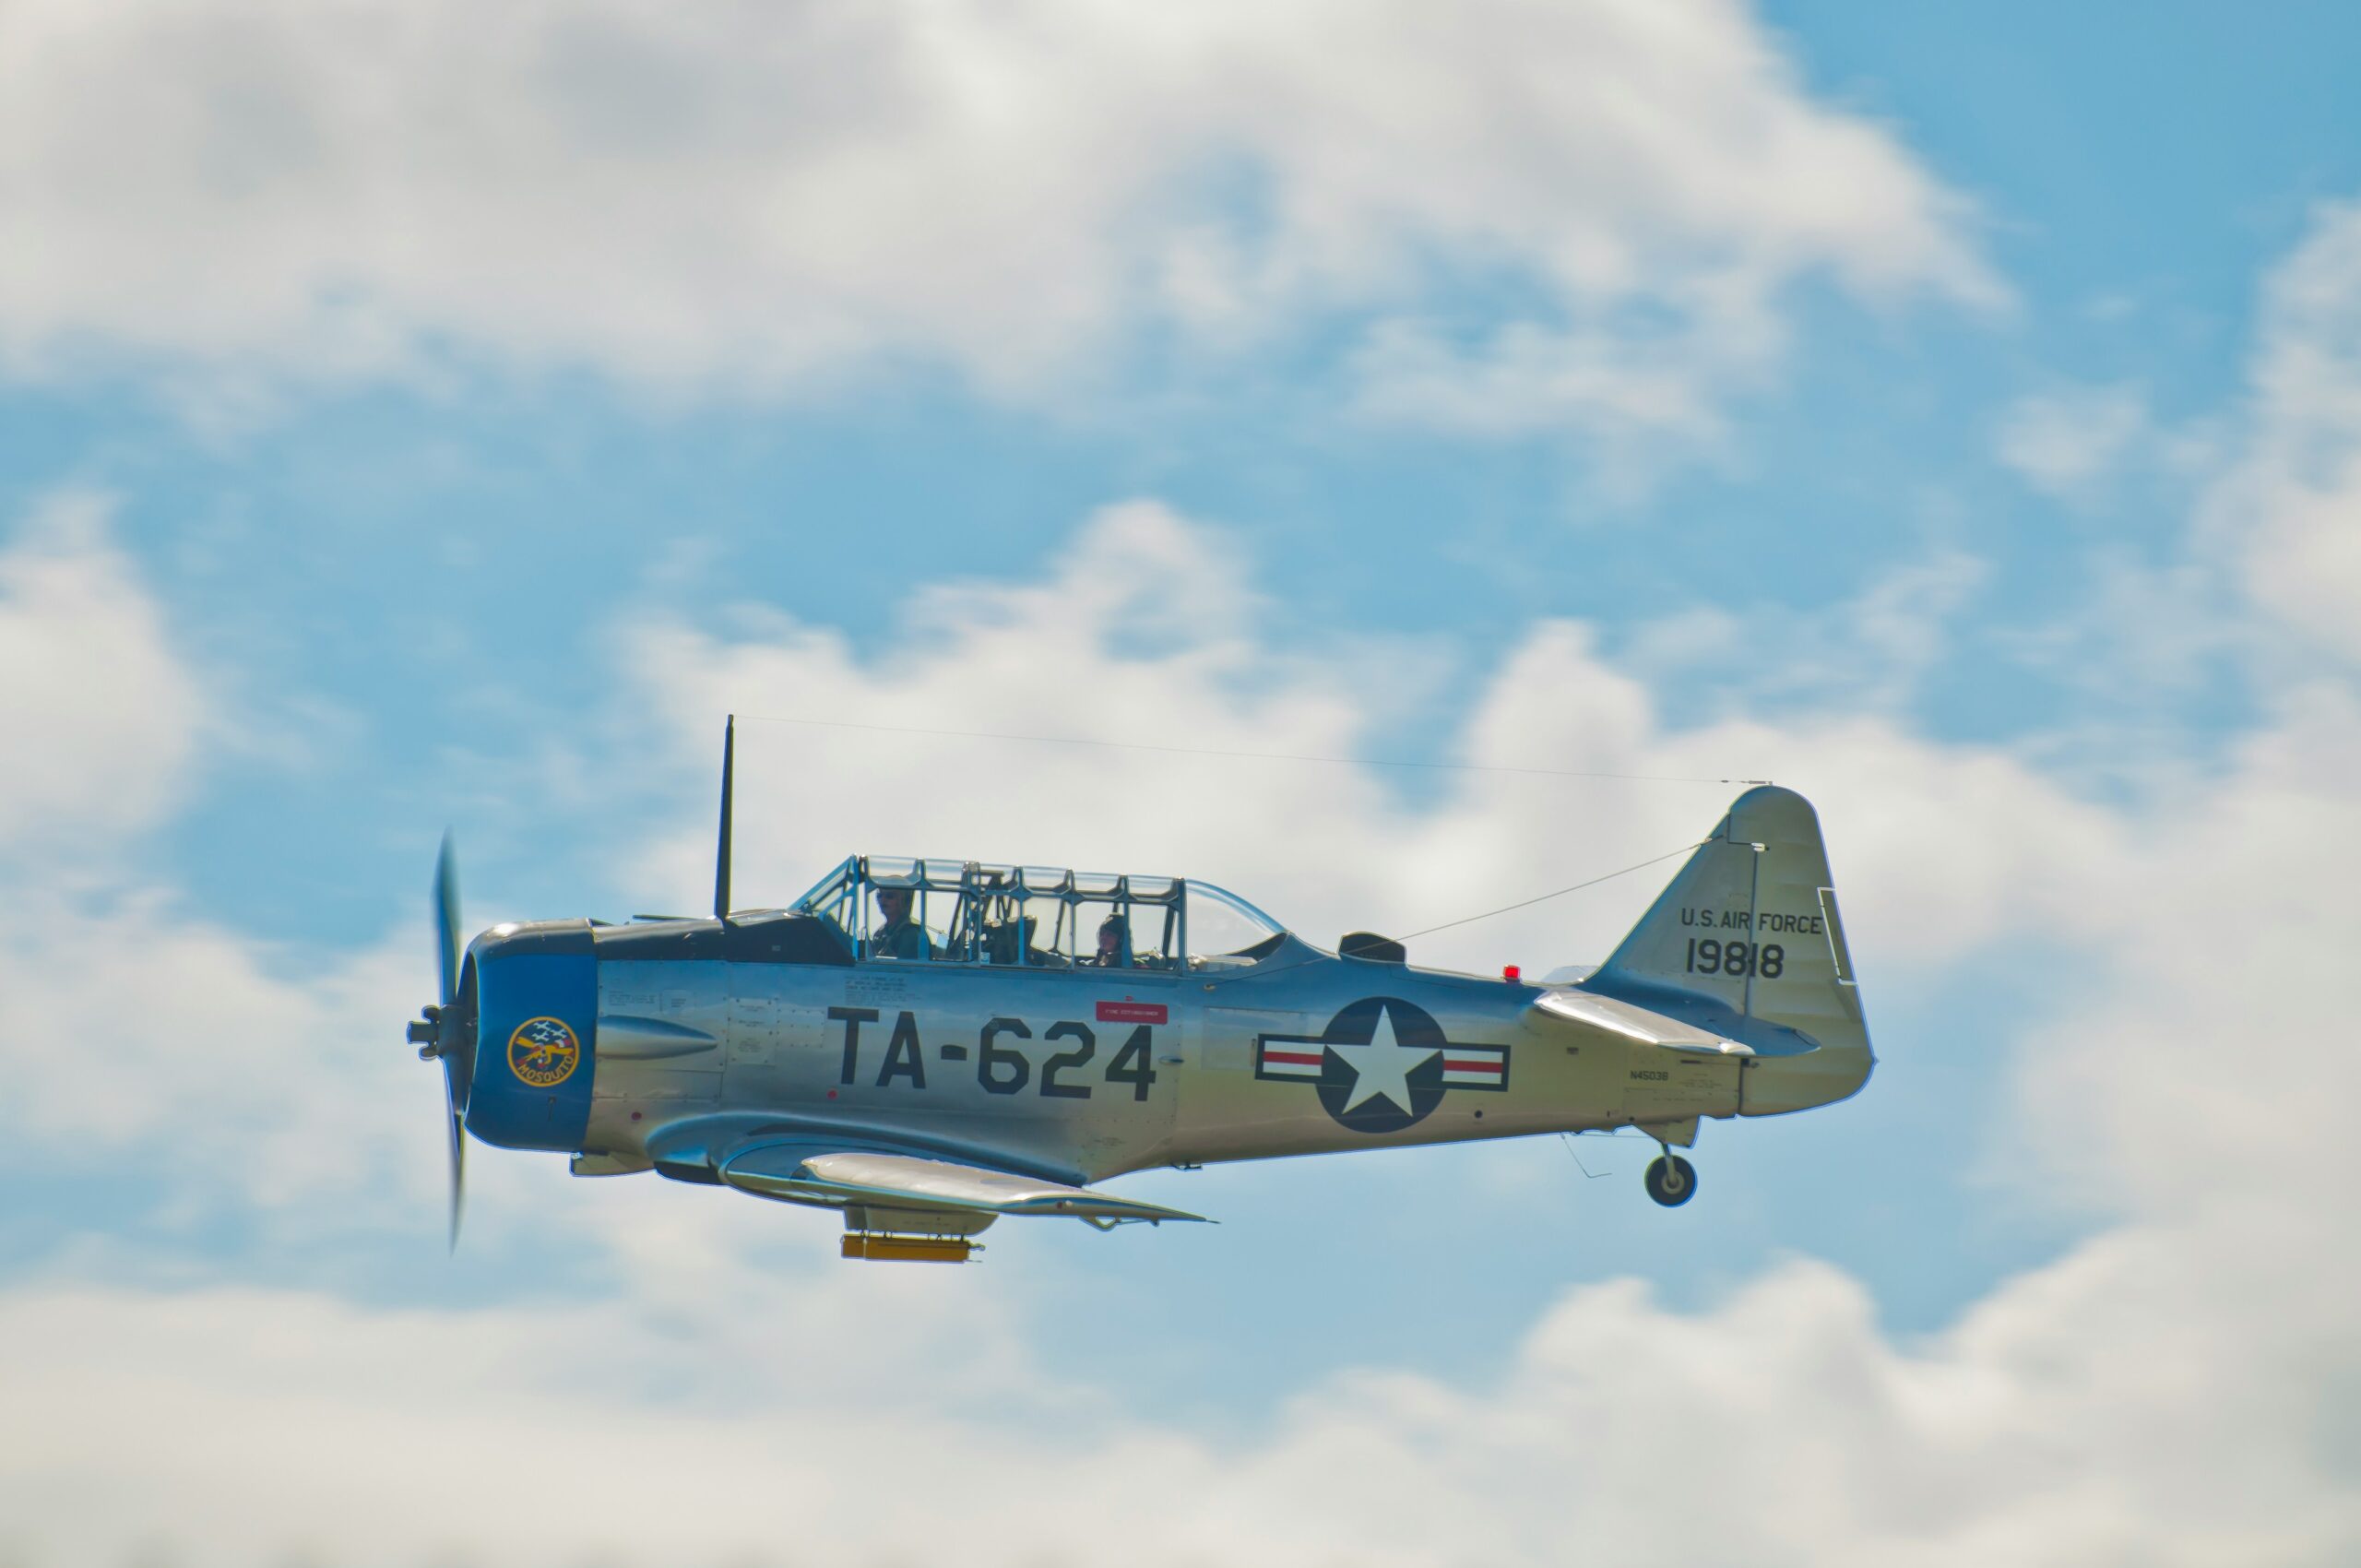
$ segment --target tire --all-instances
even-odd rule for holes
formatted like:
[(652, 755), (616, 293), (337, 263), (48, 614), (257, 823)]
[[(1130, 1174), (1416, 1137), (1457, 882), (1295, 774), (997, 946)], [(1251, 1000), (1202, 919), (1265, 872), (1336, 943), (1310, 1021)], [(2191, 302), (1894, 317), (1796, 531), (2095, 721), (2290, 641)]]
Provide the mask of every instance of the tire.
[(1680, 1156), (1668, 1154), (1653, 1161), (1646, 1169), (1643, 1180), (1648, 1194), (1660, 1206), (1674, 1207), (1686, 1204), (1696, 1193), (1697, 1178), (1693, 1166)]

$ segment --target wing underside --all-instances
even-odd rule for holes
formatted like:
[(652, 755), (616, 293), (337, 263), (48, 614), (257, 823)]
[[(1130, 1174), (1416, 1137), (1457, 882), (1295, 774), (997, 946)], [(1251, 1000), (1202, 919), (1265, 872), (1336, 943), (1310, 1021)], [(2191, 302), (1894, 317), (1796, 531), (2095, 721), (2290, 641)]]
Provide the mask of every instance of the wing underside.
[(1074, 1218), (1104, 1224), (1125, 1220), (1196, 1221), (1201, 1216), (1009, 1170), (932, 1157), (872, 1149), (850, 1149), (801, 1143), (758, 1146), (730, 1158), (718, 1171), (723, 1183), (757, 1195), (825, 1207), (940, 1214)]

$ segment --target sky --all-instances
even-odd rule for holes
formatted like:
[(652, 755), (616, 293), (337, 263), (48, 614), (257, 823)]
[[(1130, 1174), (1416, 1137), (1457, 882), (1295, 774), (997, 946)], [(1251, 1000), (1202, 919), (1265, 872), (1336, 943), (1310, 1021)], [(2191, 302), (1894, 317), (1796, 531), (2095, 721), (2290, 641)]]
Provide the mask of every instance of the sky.
[[(901, 5), (18, 0), (0, 12), (0, 845), (16, 938), (0, 952), (0, 1565), (220, 1565), (1295, 1564), (2332, 1564), (2361, 1557), (2355, 1041), (2339, 1000), (2361, 946), (2352, 806), (2361, 717), (2361, 18), (2331, 5), (1909, 7), (1660, 0), (1121, 7), (1072, 0)], [(930, 854), (1205, 877), (1325, 944), (1346, 930), (1416, 931), (1594, 878), (1695, 841), (1749, 778), (1798, 788), (1819, 806), (1880, 1064), (1863, 1095), (1817, 1113), (1704, 1128), (1695, 1202), (1661, 1211), (1640, 1188), (1650, 1144), (1546, 1139), (1139, 1174), (1117, 1189), (1221, 1221), (1159, 1231), (1004, 1225), (964, 1270), (843, 1265), (829, 1218), (651, 1178), (576, 1180), (557, 1158), (475, 1149), (465, 1240), (445, 1255), (439, 1078), (401, 1039), (434, 982), (426, 893), (439, 836), (456, 835), (468, 923), (704, 908), (722, 718), (739, 713), (739, 900), (784, 903), (849, 852)], [(1414, 960), (1481, 970), (1597, 961), (1658, 890), (1660, 866), (1413, 942)]]

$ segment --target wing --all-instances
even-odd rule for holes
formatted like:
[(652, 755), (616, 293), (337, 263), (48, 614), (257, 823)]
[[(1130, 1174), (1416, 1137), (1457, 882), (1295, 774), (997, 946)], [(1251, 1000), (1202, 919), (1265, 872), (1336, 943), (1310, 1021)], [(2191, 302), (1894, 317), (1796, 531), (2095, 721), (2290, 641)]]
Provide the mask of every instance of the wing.
[(913, 1154), (796, 1142), (759, 1146), (730, 1158), (718, 1170), (724, 1183), (758, 1195), (829, 1207), (860, 1206), (938, 1213), (948, 1211), (991, 1215), (1069, 1217), (1098, 1220), (1199, 1221), (1204, 1217), (1004, 1170)]

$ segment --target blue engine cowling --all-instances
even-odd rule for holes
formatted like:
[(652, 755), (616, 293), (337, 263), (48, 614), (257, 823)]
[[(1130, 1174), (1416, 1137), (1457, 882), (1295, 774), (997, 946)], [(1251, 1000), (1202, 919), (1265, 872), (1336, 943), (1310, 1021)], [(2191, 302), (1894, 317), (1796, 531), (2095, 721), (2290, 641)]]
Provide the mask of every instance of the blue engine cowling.
[(465, 1117), (466, 1129), (485, 1143), (512, 1148), (572, 1151), (582, 1148), (591, 1107), (596, 1048), (598, 971), (590, 925), (586, 920), (496, 927), (479, 937), (469, 954), (476, 991), (477, 1046)]

